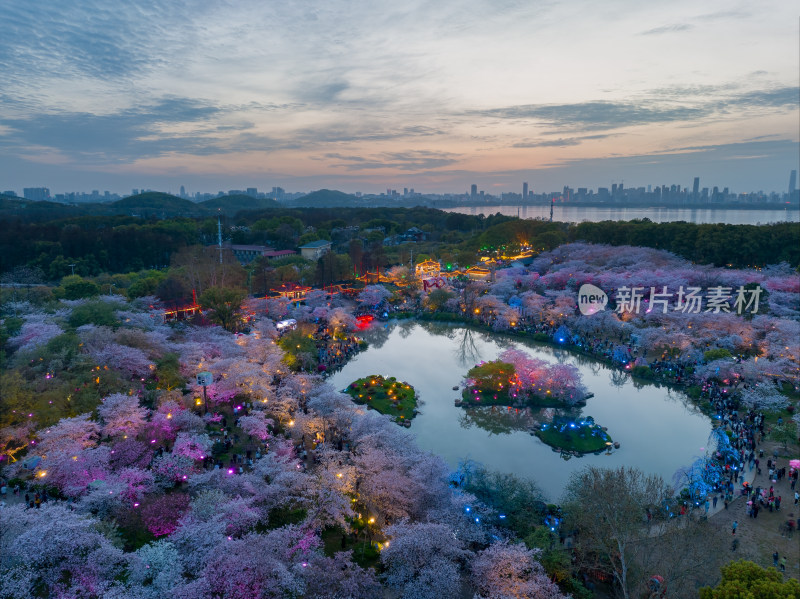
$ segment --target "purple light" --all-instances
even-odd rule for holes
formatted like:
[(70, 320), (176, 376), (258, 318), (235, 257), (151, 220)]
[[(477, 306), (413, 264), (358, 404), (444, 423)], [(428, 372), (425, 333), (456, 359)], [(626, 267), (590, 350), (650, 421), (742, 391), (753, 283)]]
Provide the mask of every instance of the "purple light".
[(155, 443), (156, 441), (154, 438), (152, 441), (151, 439), (151, 443)]
[(228, 474), (233, 474), (234, 472), (234, 470), (232, 469), (228, 469)]

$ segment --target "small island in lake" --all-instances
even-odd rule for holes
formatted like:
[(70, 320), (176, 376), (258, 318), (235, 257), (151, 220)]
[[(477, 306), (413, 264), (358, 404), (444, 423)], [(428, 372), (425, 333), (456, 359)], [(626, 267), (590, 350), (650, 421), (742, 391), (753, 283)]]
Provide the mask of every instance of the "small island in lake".
[(372, 375), (352, 382), (344, 391), (352, 397), (355, 403), (364, 405), (381, 413), (389, 415), (397, 422), (406, 426), (410, 426), (410, 421), (416, 415), (417, 397), (414, 388), (406, 382), (397, 381), (395, 377), (385, 377), (381, 375)]
[(550, 423), (541, 425), (539, 429), (535, 434), (546, 444), (566, 452), (582, 453), (595, 453), (609, 448), (615, 443), (603, 428), (596, 424), (590, 416), (576, 421), (563, 416), (558, 416)]
[(565, 364), (549, 364), (542, 360), (532, 358), (518, 350), (508, 350), (502, 353), (499, 360), (479, 364), (468, 371), (462, 396), (461, 406), (475, 406), (500, 405), (519, 407), (568, 407), (584, 403), (589, 394), (581, 382), (578, 370), (573, 366)]

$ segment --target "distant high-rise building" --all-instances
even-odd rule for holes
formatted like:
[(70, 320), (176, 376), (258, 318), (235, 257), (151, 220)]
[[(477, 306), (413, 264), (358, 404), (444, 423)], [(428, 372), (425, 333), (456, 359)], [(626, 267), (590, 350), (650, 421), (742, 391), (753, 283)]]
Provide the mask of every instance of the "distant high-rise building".
[(257, 197), (258, 193), (257, 188), (253, 187), (255, 188), (247, 188), (246, 191), (246, 195), (248, 195), (252, 197)]
[(180, 196), (178, 197), (184, 198), (186, 197), (186, 193), (185, 188), (182, 184), (180, 187)]
[(17, 197), (17, 195), (15, 191), (13, 190), (5, 190), (7, 191), (3, 191), (2, 194), (7, 196), (10, 197)]
[(50, 192), (49, 188), (42, 187), (40, 188), (23, 188), (23, 197), (28, 200), (39, 201), (50, 200)]
[(523, 187), (522, 196), (523, 200), (527, 199), (528, 195), (528, 184), (527, 182), (523, 182)]
[(139, 189), (135, 188), (133, 188), (132, 191), (132, 195), (138, 195), (139, 193)]
[(471, 188), (470, 195), (472, 199), (476, 199), (478, 194), (477, 185), (472, 183)]
[(695, 177), (693, 183), (693, 190), (692, 194), (695, 201), (699, 198), (700, 183), (700, 179), (699, 177)]
[(404, 187), (403, 190), (403, 196), (406, 197), (408, 196), (408, 188)]
[(792, 170), (790, 174), (789, 189), (789, 195), (791, 196), (794, 192), (796, 188), (797, 178), (797, 170)]

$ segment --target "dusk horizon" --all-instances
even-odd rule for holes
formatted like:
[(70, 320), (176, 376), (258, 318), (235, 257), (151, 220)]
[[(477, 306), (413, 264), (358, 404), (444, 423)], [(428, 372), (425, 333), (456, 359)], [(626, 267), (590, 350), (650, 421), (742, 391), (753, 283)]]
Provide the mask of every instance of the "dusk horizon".
[(5, 6), (6, 33), (0, 45), (0, 189), (47, 187), (55, 191), (106, 189), (126, 195), (135, 187), (176, 192), (182, 184), (190, 192), (250, 187), (378, 193), (390, 188), (414, 187), (420, 193), (462, 193), (474, 183), (489, 193), (518, 192), (525, 181), (537, 193), (572, 187), (691, 185), (694, 178), (740, 193), (786, 191), (790, 171), (798, 166), (798, 22), (790, 6), (777, 1), (764, 5), (680, 2), (656, 7), (621, 1), (598, 8), (582, 1), (537, 5), (483, 2), (405, 5), (341, 3), (299, 7), (243, 2), (221, 7), (186, 2), (127, 5), (84, 1), (65, 9), (53, 3)]

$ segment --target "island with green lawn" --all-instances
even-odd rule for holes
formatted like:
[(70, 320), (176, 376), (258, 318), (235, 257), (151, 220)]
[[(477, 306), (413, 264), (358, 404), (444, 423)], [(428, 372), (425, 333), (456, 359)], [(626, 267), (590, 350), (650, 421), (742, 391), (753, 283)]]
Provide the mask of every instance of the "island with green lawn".
[(578, 420), (571, 419), (565, 416), (556, 416), (551, 423), (542, 424), (534, 434), (548, 445), (564, 452), (576, 454), (595, 453), (608, 449), (615, 445), (612, 439), (602, 427), (596, 424), (592, 418), (588, 417)]
[(344, 391), (352, 397), (355, 403), (364, 405), (379, 412), (390, 416), (401, 425), (410, 426), (410, 421), (417, 413), (417, 396), (413, 387), (405, 382), (397, 381), (395, 377), (385, 377), (381, 375), (371, 375), (352, 382)]

